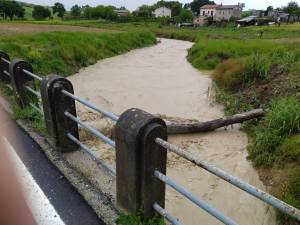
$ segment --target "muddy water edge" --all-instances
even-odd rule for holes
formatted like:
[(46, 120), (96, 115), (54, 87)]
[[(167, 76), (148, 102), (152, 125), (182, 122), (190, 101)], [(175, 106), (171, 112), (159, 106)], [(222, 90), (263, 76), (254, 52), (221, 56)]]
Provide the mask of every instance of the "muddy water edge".
[[(162, 39), (158, 45), (142, 49), (132, 51), (126, 54), (103, 60), (92, 66), (86, 68), (69, 78), (73, 83), (76, 95), (80, 96), (114, 113), (119, 114), (130, 108), (136, 107), (154, 114), (158, 114), (164, 117), (181, 120), (196, 120), (205, 121), (223, 116), (223, 107), (214, 103), (209, 97), (209, 92), (212, 82), (210, 77), (192, 67), (186, 59), (188, 49), (192, 47), (193, 43), (184, 41)], [(168, 175), (197, 196), (205, 200), (226, 214), (239, 224), (246, 225), (271, 225), (276, 224), (274, 210), (258, 200), (223, 181), (211, 174), (172, 154), (168, 154), (167, 176)], [(206, 134), (178, 135), (169, 137), (170, 142), (175, 144), (204, 159), (230, 173), (259, 188), (266, 190), (259, 178), (258, 174), (247, 159), (247, 151), (246, 147), (248, 142), (246, 134), (239, 130), (239, 125), (226, 130), (222, 129)], [(168, 211), (177, 217), (186, 225), (193, 225), (197, 224), (214, 225), (222, 224), (200, 209), (172, 189), (167, 188), (166, 201), (166, 207)], [(78, 115), (85, 121), (94, 126), (107, 135), (112, 135), (111, 130), (112, 123), (78, 104)], [(85, 143), (94, 146), (95, 152), (114, 167), (115, 154), (110, 151), (109, 147), (81, 131), (81, 136)]]

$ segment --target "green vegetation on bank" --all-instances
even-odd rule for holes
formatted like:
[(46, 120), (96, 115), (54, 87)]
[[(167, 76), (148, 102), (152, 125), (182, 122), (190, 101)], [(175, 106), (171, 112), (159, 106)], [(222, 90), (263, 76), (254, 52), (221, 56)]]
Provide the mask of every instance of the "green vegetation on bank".
[(139, 48), (152, 45), (156, 43), (155, 35), (149, 32), (139, 32), (105, 33), (97, 34), (97, 33), (63, 32), (50, 32), (46, 33), (30, 34), (3, 36), (0, 37), (0, 49), (7, 52), (12, 58), (23, 58), (32, 64), (36, 73), (43, 75), (54, 73), (65, 76), (70, 75), (78, 71), (79, 69), (95, 63), (99, 60), (127, 52), (133, 49)]
[(200, 44), (199, 40), (216, 40), (214, 41), (223, 40), (242, 40), (246, 41), (250, 39), (257, 39), (261, 31), (263, 34), (262, 39), (270, 39), (293, 38), (300, 37), (300, 24), (298, 23), (286, 25), (282, 23), (281, 27), (269, 26), (247, 27), (237, 28), (231, 23), (225, 24), (221, 27), (213, 26), (194, 28), (180, 28), (173, 26), (169, 26), (165, 24), (163, 19), (153, 22), (149, 21), (131, 22), (113, 22), (102, 20), (89, 20), (85, 19), (81, 20), (65, 20), (53, 19), (55, 20), (31, 21), (22, 21), (25, 23), (55, 25), (72, 25), (76, 26), (100, 28), (124, 31), (141, 31), (141, 30), (153, 32), (160, 37), (183, 40), (197, 42)]
[[(281, 28), (275, 27), (260, 28), (256, 27), (251, 27), (234, 31), (232, 28), (216, 28), (212, 33), (198, 34), (197, 42), (189, 51), (188, 59), (197, 69), (214, 70), (213, 75), (217, 91), (216, 100), (224, 105), (227, 114), (233, 114), (255, 108), (262, 107), (268, 111), (263, 119), (250, 122), (243, 126), (250, 136), (250, 143), (248, 147), (249, 158), (262, 174), (265, 182), (272, 183), (272, 193), (293, 206), (300, 208), (300, 169), (299, 165), (300, 157), (300, 109), (300, 47), (299, 43), (300, 32), (294, 28), (299, 28), (299, 24), (286, 25)], [(300, 224), (288, 216), (278, 213), (278, 217), (281, 224)], [(260, 39), (257, 34), (264, 28), (264, 35)], [(224, 32), (218, 34), (218, 29)]]
[(165, 225), (164, 221), (162, 218), (158, 217), (154, 217), (153, 219), (149, 220), (145, 220), (143, 216), (143, 210), (139, 210), (137, 213), (133, 214), (128, 214), (130, 215), (125, 214), (121, 214), (117, 220), (116, 219), (116, 224), (119, 225)]

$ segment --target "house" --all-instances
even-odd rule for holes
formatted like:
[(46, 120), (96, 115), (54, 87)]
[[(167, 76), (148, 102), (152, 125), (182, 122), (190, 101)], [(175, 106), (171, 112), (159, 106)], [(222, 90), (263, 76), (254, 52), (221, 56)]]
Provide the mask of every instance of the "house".
[(114, 10), (117, 15), (117, 16), (122, 17), (127, 17), (129, 15), (129, 11), (125, 9), (126, 10), (119, 9), (115, 9), (117, 10)]
[(155, 18), (164, 17), (171, 17), (172, 13), (171, 9), (170, 9), (166, 7), (160, 7), (161, 8), (157, 8), (156, 11), (155, 9), (153, 13), (155, 17)]
[(215, 21), (228, 21), (233, 18), (237, 19), (241, 18), (242, 11), (244, 6), (239, 3), (238, 5), (219, 5), (219, 7), (217, 7), (215, 17)]
[(199, 17), (203, 17), (210, 18), (214, 21), (216, 22), (221, 21), (228, 21), (232, 18), (236, 18), (237, 19), (241, 17), (241, 15), (243, 8), (246, 5), (238, 3), (240, 4), (234, 5), (222, 5), (224, 4), (218, 5), (205, 5), (200, 8), (200, 13)]
[(218, 5), (205, 5), (201, 7), (200, 10), (200, 17), (214, 17), (216, 13)]

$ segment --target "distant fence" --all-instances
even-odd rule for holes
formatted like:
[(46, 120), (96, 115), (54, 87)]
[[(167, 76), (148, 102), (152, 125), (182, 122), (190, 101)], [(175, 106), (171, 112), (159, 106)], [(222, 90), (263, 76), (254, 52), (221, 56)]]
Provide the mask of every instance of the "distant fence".
[[(139, 109), (130, 109), (123, 113), (120, 117), (97, 106), (75, 95), (72, 84), (68, 79), (55, 75), (50, 75), (43, 78), (33, 73), (32, 65), (22, 60), (10, 60), (9, 55), (4, 52), (0, 51), (0, 78), (13, 92), (18, 104), (21, 108), (31, 107), (44, 117), (47, 129), (49, 141), (56, 150), (62, 152), (78, 151), (80, 148), (92, 157), (97, 158), (112, 176), (116, 176), (117, 194), (117, 206), (122, 212), (133, 213), (139, 209), (143, 209), (145, 218), (147, 219), (159, 214), (173, 224), (183, 224), (165, 210), (165, 186), (169, 186), (214, 217), (225, 224), (232, 225), (237, 224), (221, 212), (200, 198), (194, 195), (171, 178), (166, 176), (167, 152), (172, 152), (224, 180), (236, 187), (257, 198), (300, 221), (300, 211), (263, 191), (233, 176), (203, 160), (168, 142), (167, 128), (164, 120)], [(76, 116), (76, 101), (116, 122), (115, 140), (110, 139)], [(101, 140), (111, 146), (112, 151), (116, 152), (116, 171), (97, 156), (90, 148), (80, 141), (78, 129), (79, 126), (88, 131)]]

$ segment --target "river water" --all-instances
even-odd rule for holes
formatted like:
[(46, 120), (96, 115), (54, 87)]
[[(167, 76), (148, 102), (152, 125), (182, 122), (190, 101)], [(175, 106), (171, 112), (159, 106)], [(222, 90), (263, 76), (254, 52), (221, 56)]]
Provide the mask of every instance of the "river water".
[[(76, 94), (102, 107), (119, 115), (128, 108), (137, 107), (154, 114), (158, 114), (177, 119), (193, 119), (203, 121), (219, 118), (223, 116), (223, 110), (221, 106), (213, 103), (208, 95), (212, 82), (210, 77), (192, 67), (186, 59), (187, 51), (194, 43), (176, 40), (162, 39), (158, 45), (132, 51), (126, 54), (103, 60), (82, 70), (69, 78), (73, 83)], [(205, 200), (229, 216), (240, 225), (267, 225), (276, 224), (274, 210), (258, 200), (221, 180), (209, 173), (174, 155), (169, 154), (167, 174), (197, 196)], [(232, 128), (224, 129), (205, 134), (179, 135), (170, 137), (170, 142), (178, 145), (228, 172), (261, 189), (265, 189), (255, 170), (247, 159), (247, 135), (239, 130), (239, 125)], [(170, 188), (167, 188), (166, 201), (166, 209), (172, 214), (179, 218), (182, 223), (186, 225), (202, 224), (207, 225), (217, 225), (221, 223), (197, 207), (188, 200)], [(102, 130), (108, 123), (79, 106), (78, 113), (84, 119)], [(98, 154), (110, 162), (114, 162), (114, 155), (107, 150), (108, 147), (93, 140), (85, 140), (89, 144), (97, 145)]]

